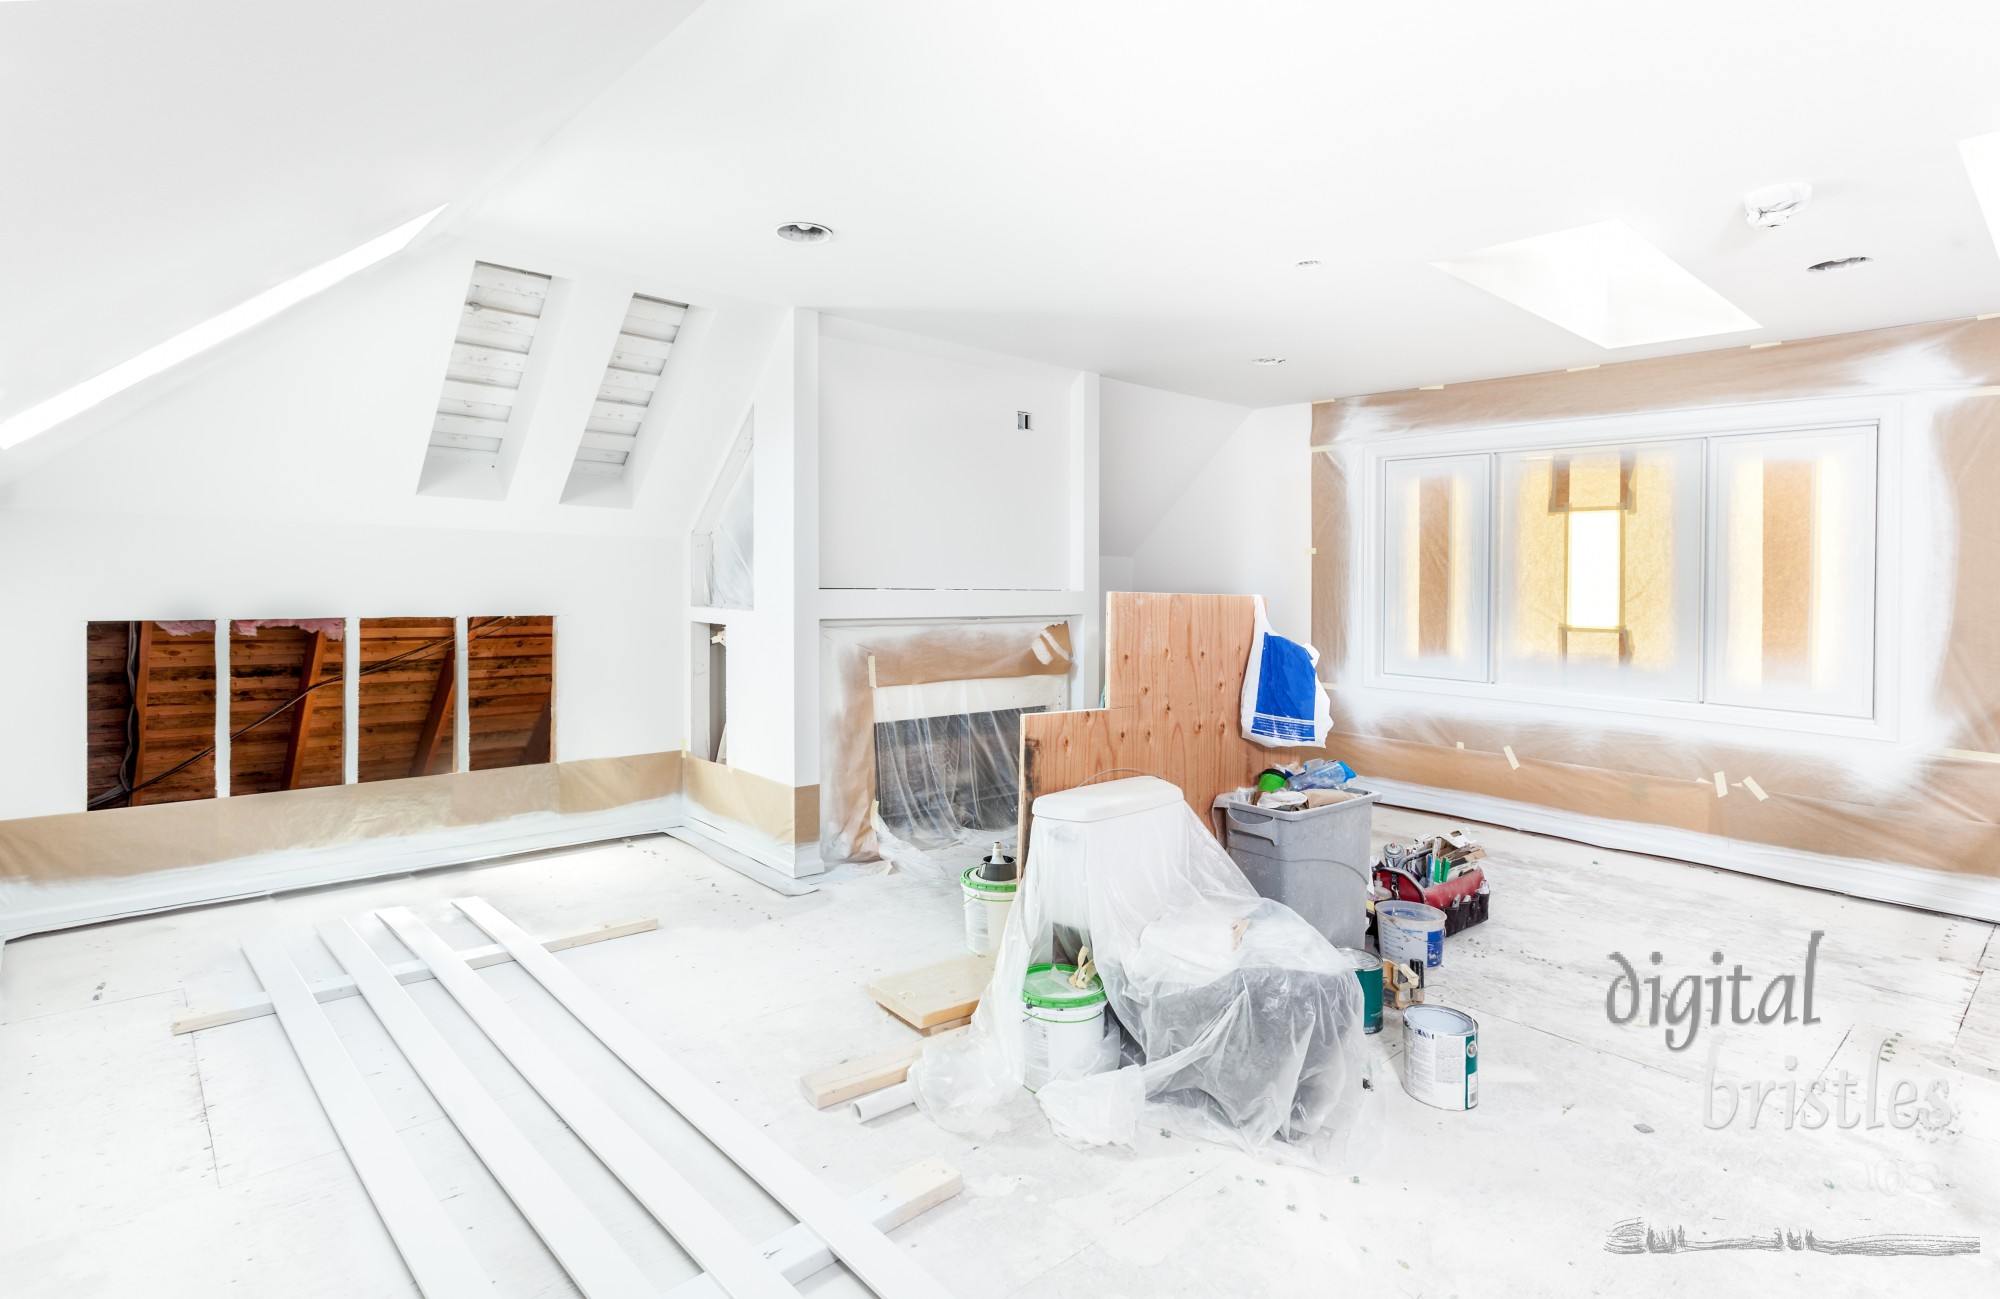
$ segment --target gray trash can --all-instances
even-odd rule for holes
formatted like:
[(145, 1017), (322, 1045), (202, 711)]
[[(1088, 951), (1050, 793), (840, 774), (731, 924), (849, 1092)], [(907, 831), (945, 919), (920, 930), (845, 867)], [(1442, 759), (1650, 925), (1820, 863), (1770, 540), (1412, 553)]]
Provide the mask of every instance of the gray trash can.
[(1217, 798), (1213, 806), (1222, 825), (1224, 847), (1260, 895), (1293, 909), (1337, 947), (1363, 948), (1366, 926), (1366, 898), (1372, 867), (1372, 809), (1380, 795), (1357, 784), (1348, 785), (1355, 798), (1321, 808), (1290, 811), (1260, 807), (1227, 794)]

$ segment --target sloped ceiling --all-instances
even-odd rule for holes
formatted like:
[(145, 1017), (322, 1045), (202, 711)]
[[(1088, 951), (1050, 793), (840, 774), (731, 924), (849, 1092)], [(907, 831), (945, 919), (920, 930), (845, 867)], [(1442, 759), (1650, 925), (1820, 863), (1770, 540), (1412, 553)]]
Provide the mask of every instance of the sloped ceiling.
[(88, 3), (0, 3), (0, 249), (0, 417), (14, 413), (437, 205), (474, 198), (688, 16), (697, 0), (173, 0), (92, 0)]

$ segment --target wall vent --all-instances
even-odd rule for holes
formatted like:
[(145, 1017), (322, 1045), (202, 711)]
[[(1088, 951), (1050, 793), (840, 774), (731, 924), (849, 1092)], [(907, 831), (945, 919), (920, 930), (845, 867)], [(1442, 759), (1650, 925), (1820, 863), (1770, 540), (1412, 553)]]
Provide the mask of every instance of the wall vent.
[(480, 262), (474, 265), (454, 340), (426, 456), (426, 484), (464, 478), (491, 479), (500, 464), (532, 346), (553, 285), (551, 276)]
[(685, 304), (634, 294), (599, 386), (572, 468), (573, 475), (615, 480), (624, 477), (651, 403), (663, 379), (664, 372), (688, 308)]

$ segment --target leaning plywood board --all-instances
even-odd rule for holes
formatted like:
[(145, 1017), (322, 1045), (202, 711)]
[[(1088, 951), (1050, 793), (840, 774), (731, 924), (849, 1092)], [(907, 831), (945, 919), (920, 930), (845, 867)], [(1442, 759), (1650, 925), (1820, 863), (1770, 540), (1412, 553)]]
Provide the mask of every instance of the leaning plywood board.
[[(904, 1081), (911, 1065), (920, 1057), (932, 1038), (928, 1037), (809, 1073), (800, 1078), (801, 1087), (807, 1099), (819, 1110), (873, 1091)], [(957, 1034), (958, 1029), (935, 1035), (940, 1038)]]
[(969, 1017), (992, 977), (996, 954), (962, 956), (928, 966), (881, 977), (867, 985), (868, 994), (899, 1019), (920, 1030), (936, 1028)]
[(1113, 593), (1107, 596), (1105, 709), (1022, 716), (1019, 840), (1024, 854), (1030, 845), (1033, 798), (1105, 779), (1151, 774), (1174, 784), (1206, 825), (1216, 795), (1248, 784), (1266, 767), (1326, 756), (1322, 749), (1272, 749), (1242, 738), (1239, 728), (1242, 685), (1255, 632), (1254, 600), (1249, 596)]
[(950, 1292), (774, 1142), (766, 1132), (725, 1103), (513, 923), (479, 898), (455, 899), (455, 905), (483, 931), (510, 949), (519, 964), (636, 1074), (806, 1226), (880, 1299), (935, 1299)]

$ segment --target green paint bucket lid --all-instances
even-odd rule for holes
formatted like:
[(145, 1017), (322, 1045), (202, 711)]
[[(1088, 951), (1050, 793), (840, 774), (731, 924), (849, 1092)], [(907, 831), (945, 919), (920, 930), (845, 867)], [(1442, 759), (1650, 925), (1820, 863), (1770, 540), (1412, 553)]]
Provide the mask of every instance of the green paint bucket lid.
[(1018, 881), (1014, 879), (1002, 880), (990, 880), (982, 878), (980, 874), (982, 867), (978, 864), (966, 869), (961, 875), (962, 886), (969, 891), (999, 895), (1012, 895), (1018, 890)]
[(1093, 975), (1087, 987), (1079, 989), (1071, 986), (1068, 980), (1075, 971), (1075, 966), (1066, 964), (1037, 964), (1029, 967), (1024, 981), (1023, 1000), (1026, 1005), (1054, 1009), (1078, 1009), (1105, 1002), (1106, 996), (1097, 977)]

